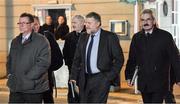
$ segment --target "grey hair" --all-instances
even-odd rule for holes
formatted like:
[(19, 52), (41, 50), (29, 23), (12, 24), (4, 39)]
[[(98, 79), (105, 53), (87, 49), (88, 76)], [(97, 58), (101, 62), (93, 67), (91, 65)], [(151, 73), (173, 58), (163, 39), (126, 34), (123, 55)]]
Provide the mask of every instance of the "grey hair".
[(85, 20), (83, 16), (81, 15), (75, 15), (73, 18), (73, 19), (76, 18), (79, 20), (84, 21)]
[(153, 11), (150, 9), (144, 9), (141, 14), (141, 15), (146, 14), (150, 14), (153, 20), (155, 20), (155, 17)]

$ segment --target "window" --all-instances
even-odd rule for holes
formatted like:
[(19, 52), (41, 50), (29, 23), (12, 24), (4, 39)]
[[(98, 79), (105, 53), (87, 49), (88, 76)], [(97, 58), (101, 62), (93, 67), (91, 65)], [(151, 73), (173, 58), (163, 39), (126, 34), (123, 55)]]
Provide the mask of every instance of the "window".
[(109, 25), (110, 25), (109, 28), (110, 26), (110, 31), (116, 33), (120, 39), (125, 39), (123, 40), (130, 39), (129, 34), (128, 25), (128, 21), (126, 20), (110, 20)]
[(180, 1), (178, 0), (172, 0), (172, 26), (173, 32), (172, 30), (173, 33), (172, 34), (175, 42), (178, 48), (180, 49), (180, 32), (179, 34), (180, 30), (180, 19), (179, 21), (180, 17), (180, 14), (179, 16), (180, 11), (180, 7), (177, 5), (180, 5)]

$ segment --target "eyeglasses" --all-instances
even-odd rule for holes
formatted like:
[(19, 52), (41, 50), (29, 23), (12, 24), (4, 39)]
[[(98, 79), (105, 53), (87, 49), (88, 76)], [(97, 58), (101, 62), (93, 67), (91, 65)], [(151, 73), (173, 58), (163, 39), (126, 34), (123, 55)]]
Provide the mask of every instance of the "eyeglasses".
[(21, 25), (26, 25), (32, 23), (30, 22), (19, 22), (16, 24)]

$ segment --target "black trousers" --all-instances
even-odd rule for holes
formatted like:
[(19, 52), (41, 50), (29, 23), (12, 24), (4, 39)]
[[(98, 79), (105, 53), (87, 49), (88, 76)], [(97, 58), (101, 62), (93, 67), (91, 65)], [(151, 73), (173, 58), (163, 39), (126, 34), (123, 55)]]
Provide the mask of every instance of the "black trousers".
[(141, 92), (142, 98), (144, 103), (163, 103), (164, 93), (158, 92)]
[[(79, 98), (77, 93), (74, 94), (76, 94), (74, 98), (73, 97), (72, 90), (71, 92), (71, 87), (69, 81), (68, 82), (68, 88), (67, 101), (69, 103), (78, 103), (79, 102)], [(71, 73), (71, 69), (72, 65), (71, 64), (67, 65), (68, 67), (69, 73), (69, 77)], [(78, 79), (76, 82), (77, 86), (78, 84)]]
[(50, 104), (54, 103), (53, 94), (53, 87), (50, 87), (49, 90), (45, 91), (43, 94), (43, 102), (46, 103), (52, 103)]
[(110, 81), (106, 78), (104, 74), (100, 73), (92, 75), (86, 75), (86, 81), (84, 93), (84, 96), (80, 98), (80, 102), (87, 103), (106, 103), (107, 101), (108, 96), (110, 87)]
[(175, 97), (174, 96), (173, 91), (168, 91), (164, 99), (165, 99), (165, 103), (168, 104), (176, 103)]
[(14, 92), (10, 92), (9, 99), (9, 103), (42, 103), (42, 99), (43, 95), (42, 93), (38, 93), (32, 94), (28, 93)]
[(70, 84), (68, 82), (68, 99), (67, 97), (68, 103), (79, 103), (79, 95), (77, 93), (73, 93), (75, 94), (74, 98), (73, 96)]

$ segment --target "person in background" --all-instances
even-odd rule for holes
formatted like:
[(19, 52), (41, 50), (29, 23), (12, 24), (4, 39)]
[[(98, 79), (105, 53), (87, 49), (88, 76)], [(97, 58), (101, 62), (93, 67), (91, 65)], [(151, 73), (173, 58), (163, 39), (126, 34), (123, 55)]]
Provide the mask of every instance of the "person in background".
[[(48, 31), (45, 31), (41, 34), (43, 35), (47, 38), (50, 44), (51, 50), (51, 63), (49, 68), (48, 69), (48, 74), (49, 86), (49, 90), (47, 90), (47, 91), (43, 93), (43, 99), (44, 103), (54, 103), (53, 94), (53, 88), (56, 82), (55, 83), (54, 71), (58, 70), (63, 64), (63, 57), (60, 49), (58, 44), (55, 39), (52, 33), (47, 30)], [(39, 32), (40, 28), (39, 18), (36, 16), (34, 16), (34, 30), (35, 32)]]
[(72, 65), (70, 78), (70, 82), (75, 83), (79, 82), (79, 97), (80, 103), (106, 103), (107, 101), (108, 96), (111, 83), (112, 80), (118, 76), (123, 65), (124, 59), (123, 53), (117, 35), (111, 32), (103, 30), (101, 27), (101, 19), (100, 15), (94, 12), (89, 12), (86, 16), (85, 24), (87, 33), (83, 34), (79, 39), (79, 40), (74, 57), (73, 63)]
[[(71, 69), (72, 65), (75, 52), (76, 48), (80, 35), (81, 35), (86, 31), (85, 28), (84, 24), (85, 22), (84, 17), (80, 15), (75, 15), (72, 19), (72, 25), (73, 31), (67, 34), (65, 38), (65, 42), (63, 50), (63, 54), (65, 62), (65, 65), (69, 66), (68, 67), (69, 73), (69, 77), (71, 73)], [(70, 85), (68, 82), (68, 103), (77, 103), (79, 99), (78, 98), (74, 99), (72, 96), (71, 89), (70, 90)], [(78, 86), (78, 82), (77, 80), (77, 84)]]
[(39, 31), (40, 33), (44, 33), (43, 32), (48, 30), (50, 32), (54, 35), (55, 28), (54, 24), (52, 20), (52, 17), (48, 15), (48, 16), (45, 17), (45, 22), (42, 26)]
[(45, 91), (49, 90), (48, 71), (51, 61), (51, 53), (49, 43), (47, 39), (43, 36), (33, 31), (34, 21), (33, 17), (31, 14), (27, 13), (22, 13), (20, 16), (18, 24), (20, 32), (20, 34), (12, 40), (11, 46), (10, 48), (10, 52), (8, 56), (7, 63), (7, 76), (8, 78), (7, 85), (9, 88), (10, 92), (9, 99), (9, 103), (42, 103), (43, 95)]
[(139, 67), (138, 76), (138, 89), (141, 93), (142, 97), (144, 103), (163, 103), (164, 96), (167, 94), (169, 87), (169, 80), (170, 70), (172, 70), (176, 73), (175, 76), (177, 85), (180, 85), (180, 57), (179, 50), (178, 50), (170, 33), (157, 27), (156, 26), (156, 21), (154, 16), (152, 10), (148, 9), (146, 9), (142, 12), (141, 16), (142, 30), (134, 35), (132, 39), (130, 48), (129, 57), (126, 67), (125, 74), (126, 79), (129, 86), (132, 86), (131, 82), (135, 69), (136, 65), (137, 66)]
[(55, 34), (56, 40), (60, 40), (58, 39), (64, 40), (66, 35), (67, 35), (68, 32), (69, 34), (69, 28), (67, 24), (67, 22), (65, 16), (59, 16), (57, 22), (58, 22), (56, 27)]

